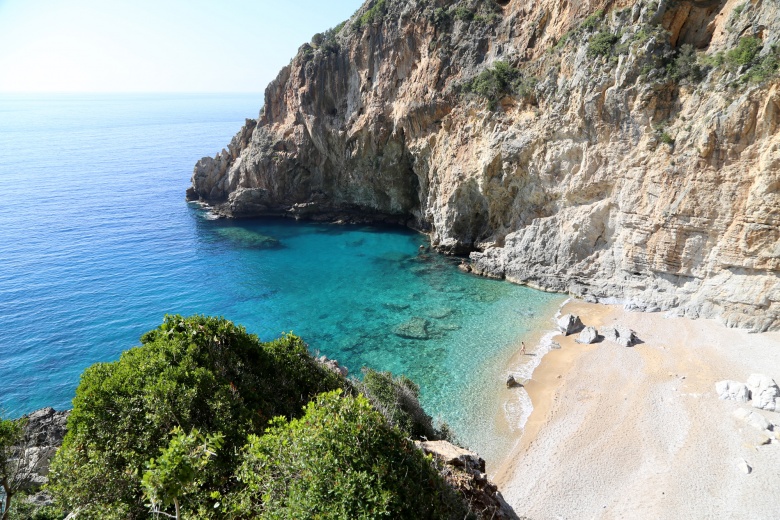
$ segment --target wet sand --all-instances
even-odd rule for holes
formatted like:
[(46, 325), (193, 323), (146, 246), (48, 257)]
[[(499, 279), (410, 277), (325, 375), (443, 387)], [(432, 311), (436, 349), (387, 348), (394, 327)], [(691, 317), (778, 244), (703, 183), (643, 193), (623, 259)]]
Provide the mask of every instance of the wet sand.
[[(767, 437), (733, 417), (733, 410), (752, 406), (718, 399), (713, 384), (726, 378), (745, 382), (751, 373), (762, 373), (780, 381), (780, 333), (750, 334), (742, 330), (728, 329), (714, 321), (667, 318), (662, 314), (628, 312), (619, 307), (571, 301), (561, 311), (580, 315), (584, 323), (599, 328), (620, 323), (634, 330), (643, 342), (629, 349), (606, 341), (588, 346), (576, 344), (573, 337), (554, 337), (562, 348), (547, 353), (525, 386), (534, 408), (511, 455), (493, 477), (517, 514), (534, 520), (549, 518), (776, 518), (780, 516), (780, 443), (761, 445)], [(760, 411), (771, 423), (780, 424), (779, 413)], [(746, 460), (753, 470), (747, 475), (739, 467), (739, 461)]]

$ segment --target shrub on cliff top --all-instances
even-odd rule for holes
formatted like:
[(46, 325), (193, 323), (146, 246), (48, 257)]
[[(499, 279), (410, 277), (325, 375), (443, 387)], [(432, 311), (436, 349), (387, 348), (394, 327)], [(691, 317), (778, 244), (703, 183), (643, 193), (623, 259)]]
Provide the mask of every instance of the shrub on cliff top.
[(468, 511), (456, 494), (443, 480), (427, 458), (395, 428), (390, 427), (364, 396), (344, 397), (337, 391), (321, 395), (306, 407), (303, 417), (290, 421), (280, 418), (275, 420), (263, 436), (250, 436), (238, 478), (247, 487), (230, 499), (229, 510), (239, 518), (309, 518), (334, 519), (360, 518), (445, 519), (465, 518)]
[[(237, 454), (249, 434), (259, 432), (274, 416), (295, 417), (302, 413), (302, 407), (317, 394), (343, 386), (345, 381), (324, 368), (310, 355), (302, 339), (289, 334), (273, 342), (262, 343), (244, 328), (222, 318), (167, 316), (160, 327), (141, 336), (142, 346), (124, 352), (117, 362), (94, 364), (83, 373), (74, 400), (66, 437), (52, 464), (50, 489), (59, 504), (71, 511), (80, 509), (79, 518), (148, 518), (148, 510), (143, 501), (140, 477), (148, 462), (168, 447), (175, 426), (188, 433), (197, 428), (204, 435), (224, 434), (224, 446), (203, 477), (203, 489), (225, 494), (235, 486), (232, 475), (239, 462)], [(195, 490), (182, 496), (182, 506), (188, 518), (200, 510), (214, 511), (208, 493)]]

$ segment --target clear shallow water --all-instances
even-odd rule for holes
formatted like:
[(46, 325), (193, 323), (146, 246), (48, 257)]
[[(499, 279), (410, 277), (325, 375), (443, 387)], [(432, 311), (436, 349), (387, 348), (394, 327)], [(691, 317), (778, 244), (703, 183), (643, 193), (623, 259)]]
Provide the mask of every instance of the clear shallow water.
[[(408, 375), (421, 385), (425, 408), (455, 428), (462, 440), (489, 458), (507, 443), (496, 420), (506, 363), (521, 341), (543, 325), (563, 297), (460, 273), (454, 260), (418, 251), (427, 238), (405, 230), (300, 223), (282, 220), (210, 221), (207, 213), (183, 200), (196, 159), (222, 149), (247, 117), (254, 117), (262, 101), (256, 96), (125, 96), (0, 96), (0, 406), (12, 417), (45, 406), (68, 408), (82, 370), (94, 362), (116, 359), (120, 352), (137, 344), (140, 334), (158, 325), (166, 313), (224, 315), (268, 340), (290, 330), (304, 337), (312, 349), (339, 361), (357, 375), (363, 365)], [(401, 338), (399, 326), (410, 323), (425, 339)]]

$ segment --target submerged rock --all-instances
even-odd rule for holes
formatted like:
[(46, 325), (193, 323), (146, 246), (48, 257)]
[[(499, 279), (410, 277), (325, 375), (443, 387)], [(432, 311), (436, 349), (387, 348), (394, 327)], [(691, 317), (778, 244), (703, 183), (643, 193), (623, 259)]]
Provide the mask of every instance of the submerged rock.
[(215, 233), (219, 236), (232, 242), (241, 247), (256, 249), (275, 249), (281, 247), (281, 243), (278, 239), (253, 231), (239, 227), (216, 228)]
[(394, 330), (394, 334), (403, 338), (419, 340), (426, 340), (431, 339), (433, 335), (430, 330), (430, 323), (427, 319), (419, 317), (412, 317), (411, 319), (397, 326)]

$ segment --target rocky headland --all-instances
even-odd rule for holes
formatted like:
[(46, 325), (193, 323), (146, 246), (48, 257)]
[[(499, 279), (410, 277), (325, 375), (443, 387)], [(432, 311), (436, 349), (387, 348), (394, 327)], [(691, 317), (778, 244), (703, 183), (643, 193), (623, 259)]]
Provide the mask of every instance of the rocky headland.
[(233, 217), (275, 215), (328, 220), (395, 222), (430, 233), (432, 245), (444, 252), (469, 255), (475, 273), (643, 310), (670, 310), (687, 317), (718, 317), (724, 324), (760, 331), (780, 329), (780, 86), (777, 76), (780, 6), (766, 0), (593, 0), (586, 2), (503, 0), (369, 0), (346, 23), (311, 39), (268, 87), (258, 120), (248, 120), (222, 153), (198, 161), (187, 197), (207, 203), (218, 214)]

